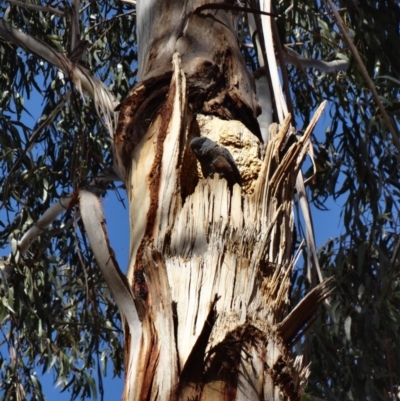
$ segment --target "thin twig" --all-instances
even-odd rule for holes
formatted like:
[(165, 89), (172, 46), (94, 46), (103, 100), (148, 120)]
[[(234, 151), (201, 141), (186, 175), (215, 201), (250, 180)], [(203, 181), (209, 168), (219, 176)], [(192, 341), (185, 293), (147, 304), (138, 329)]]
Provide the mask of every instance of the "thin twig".
[(87, 32), (88, 32), (101, 25), (104, 24), (112, 22), (117, 19), (120, 18), (131, 15), (136, 13), (136, 10), (132, 10), (125, 13), (118, 14), (108, 19), (99, 22), (90, 27)]
[(31, 9), (39, 11), (49, 12), (57, 15), (64, 16), (65, 12), (46, 5), (47, 6), (42, 6), (34, 4), (22, 2), (23, 1), (13, 0), (8, 0), (9, 3), (25, 8)]

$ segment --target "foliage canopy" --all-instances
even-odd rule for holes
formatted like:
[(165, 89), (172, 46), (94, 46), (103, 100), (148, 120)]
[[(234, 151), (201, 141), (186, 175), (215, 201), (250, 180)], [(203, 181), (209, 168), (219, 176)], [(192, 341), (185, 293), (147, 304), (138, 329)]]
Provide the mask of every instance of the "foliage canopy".
[[(324, 140), (313, 140), (317, 173), (310, 187), (310, 194), (315, 205), (321, 209), (330, 197), (342, 203), (342, 236), (328, 240), (319, 253), (324, 276), (336, 276), (336, 287), (330, 303), (316, 319), (312, 330), (298, 346), (297, 351), (306, 353), (312, 362), (308, 393), (331, 400), (389, 399), (399, 392), (400, 362), (399, 329), (400, 325), (399, 252), (400, 247), (398, 209), (400, 192), (399, 151), (354, 57), (346, 44), (336, 21), (325, 2), (283, 0), (275, 5), (275, 13), (284, 17), (276, 20), (281, 41), (303, 57), (322, 60), (347, 59), (351, 62), (347, 71), (329, 72), (287, 65), (290, 93), (298, 124), (307, 125), (313, 112), (322, 100), (329, 99), (329, 123)], [(53, 370), (61, 388), (71, 390), (71, 398), (88, 398), (103, 392), (101, 377), (110, 359), (116, 374), (122, 371), (122, 336), (118, 313), (109, 296), (87, 243), (77, 211), (68, 209), (30, 248), (18, 262), (10, 258), (16, 267), (9, 282), (2, 284), (0, 314), (3, 347), (0, 354), (1, 399), (43, 399), (39, 378), (32, 373), (37, 369)], [(68, 76), (36, 55), (26, 52), (0, 36), (0, 161), (0, 190), (1, 196), (0, 245), (4, 250), (61, 197), (87, 185), (112, 163), (109, 134), (96, 113), (94, 101), (79, 94)], [(366, 1), (356, 4), (349, 0), (334, 2), (397, 133), (400, 115), (399, 91), (400, 83), (399, 29), (400, 9), (396, 1)], [(123, 99), (135, 81), (136, 69), (135, 8), (131, 3), (101, 1), (82, 4), (79, 14), (80, 40), (88, 42), (81, 62), (113, 92), (118, 100)], [(0, 6), (0, 18), (70, 58), (77, 49), (71, 48), (74, 10), (67, 1), (46, 9), (38, 0), (39, 9), (23, 6), (16, 0)], [(310, 286), (306, 273), (300, 269), (295, 272), (292, 293), (293, 305)], [(244, 46), (243, 53), (249, 68), (255, 71), (259, 66), (254, 49)], [(28, 126), (29, 116), (39, 98), (42, 106), (39, 118), (33, 126)], [(251, 41), (245, 17), (239, 32), (246, 42)], [(116, 191), (116, 186), (109, 184), (105, 190)]]

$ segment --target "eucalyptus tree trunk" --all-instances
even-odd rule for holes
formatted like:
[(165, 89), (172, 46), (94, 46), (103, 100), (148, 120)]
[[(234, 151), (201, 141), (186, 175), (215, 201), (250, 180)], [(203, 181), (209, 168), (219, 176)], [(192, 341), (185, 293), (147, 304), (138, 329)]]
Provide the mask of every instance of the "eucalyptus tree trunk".
[[(115, 141), (119, 166), (124, 175), (129, 198), (131, 238), (128, 277), (140, 323), (135, 325), (118, 301), (124, 318), (126, 374), (123, 400), (299, 400), (309, 372), (300, 358), (293, 359), (290, 350), (293, 340), (327, 294), (326, 285), (317, 286), (290, 314), (288, 300), (294, 245), (292, 200), (299, 168), (307, 148), (312, 125), (299, 140), (290, 128), (290, 115), (278, 131), (272, 128), (267, 146), (260, 144), (260, 131), (257, 121), (259, 111), (252, 77), (247, 70), (239, 49), (235, 28), (237, 15), (223, 10), (195, 10), (207, 1), (161, 0), (138, 0), (137, 5), (137, 28), (140, 81), (121, 105)], [(204, 178), (188, 143), (196, 136), (207, 136), (230, 150), (242, 175), (243, 185), (229, 187), (226, 180), (217, 176)]]

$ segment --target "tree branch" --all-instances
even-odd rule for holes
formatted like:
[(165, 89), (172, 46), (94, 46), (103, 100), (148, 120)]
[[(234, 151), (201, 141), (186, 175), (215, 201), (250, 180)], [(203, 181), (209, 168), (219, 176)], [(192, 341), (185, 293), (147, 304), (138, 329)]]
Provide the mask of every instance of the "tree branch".
[(57, 51), (47, 44), (36, 39), (22, 32), (3, 19), (0, 19), (0, 36), (38, 57), (47, 61), (60, 69), (69, 76), (71, 80), (76, 86), (81, 94), (83, 90), (94, 98), (97, 113), (105, 119), (103, 122), (109, 131), (112, 138), (114, 130), (111, 116), (115, 114), (114, 110), (118, 102), (114, 95), (110, 92), (100, 80), (93, 76), (88, 70), (81, 66), (76, 65), (72, 62), (63, 54)]

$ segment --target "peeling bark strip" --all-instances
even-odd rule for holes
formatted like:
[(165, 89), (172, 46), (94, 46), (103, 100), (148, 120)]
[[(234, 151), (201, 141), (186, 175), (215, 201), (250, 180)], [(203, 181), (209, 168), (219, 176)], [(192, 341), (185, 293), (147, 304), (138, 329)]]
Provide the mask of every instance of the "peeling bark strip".
[[(168, 226), (160, 226), (160, 214), (164, 212), (164, 206), (172, 212), (173, 208), (178, 206), (175, 201), (175, 191), (180, 191), (179, 186), (170, 185), (170, 182), (175, 183), (176, 178), (180, 171), (185, 144), (184, 134), (186, 127), (186, 83), (184, 75), (180, 68), (180, 59), (177, 53), (174, 57), (175, 69), (167, 96), (160, 107), (156, 109), (157, 115), (147, 131), (137, 136), (137, 132), (142, 128), (135, 129), (143, 120), (141, 115), (138, 123), (130, 117), (139, 104), (141, 99), (142, 87), (135, 93), (136, 98), (131, 104), (125, 103), (126, 110), (121, 109), (121, 131), (117, 136), (120, 157), (132, 173), (137, 171), (137, 160), (146, 157), (146, 162), (139, 171), (139, 175), (135, 175), (128, 186), (128, 193), (134, 197), (131, 201), (131, 221), (135, 224), (134, 234), (131, 238), (131, 259), (135, 254), (135, 262), (130, 264), (130, 270), (135, 264), (134, 283), (134, 289), (144, 300), (148, 294), (143, 274), (142, 256), (146, 245), (160, 234), (160, 230), (165, 235), (163, 231), (168, 230)], [(137, 208), (137, 201), (145, 207)], [(128, 109), (130, 114), (126, 115)]]
[[(139, 301), (135, 300), (127, 279), (120, 270), (113, 251), (109, 243), (105, 225), (105, 220), (100, 200), (97, 196), (90, 192), (82, 189), (79, 194), (79, 204), (83, 222), (94, 254), (103, 276), (118, 307), (125, 325), (126, 349), (129, 349), (129, 353), (125, 357), (125, 365), (128, 370), (134, 360), (135, 367), (140, 367), (141, 357), (141, 352), (147, 351), (146, 330), (142, 330), (142, 324), (141, 320), (147, 321), (144, 311)], [(143, 377), (139, 374), (128, 384), (140, 389), (143, 382)]]

